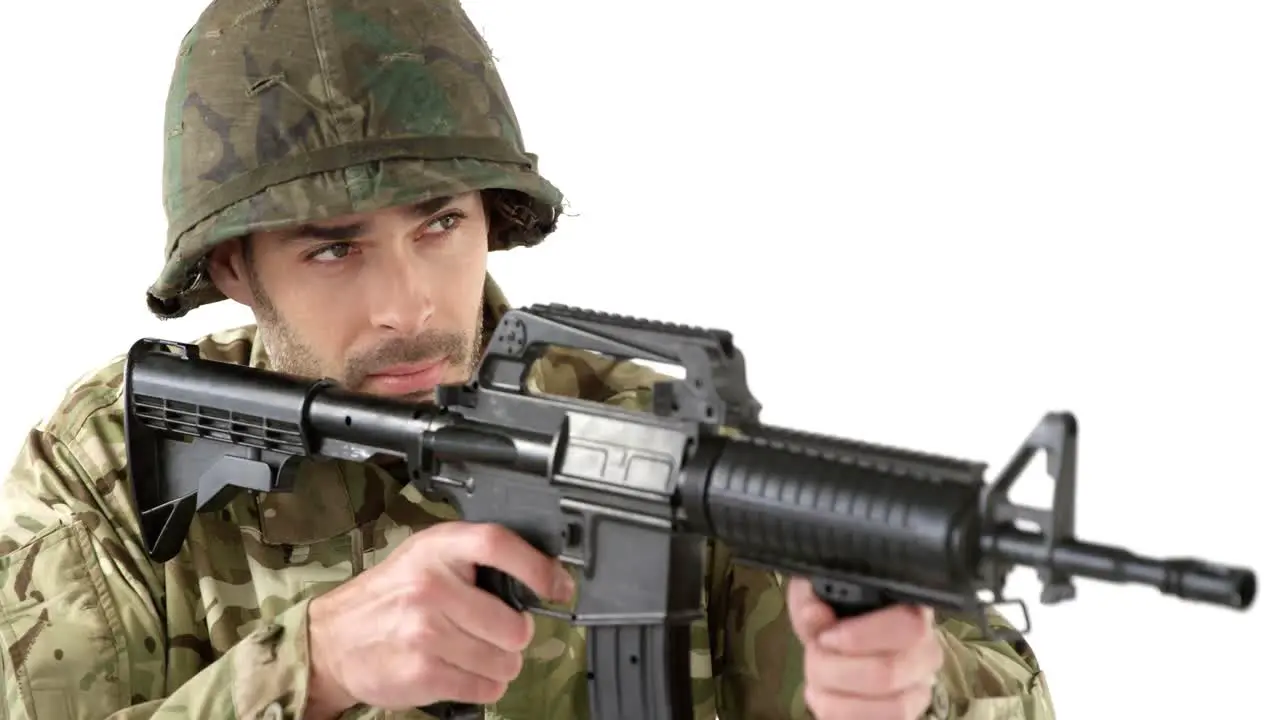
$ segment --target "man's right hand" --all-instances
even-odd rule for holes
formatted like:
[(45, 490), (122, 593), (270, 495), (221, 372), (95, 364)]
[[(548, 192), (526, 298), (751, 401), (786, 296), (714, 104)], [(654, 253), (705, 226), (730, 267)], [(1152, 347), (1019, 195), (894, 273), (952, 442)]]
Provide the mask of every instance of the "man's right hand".
[(548, 557), (502, 526), (447, 521), (412, 535), (384, 561), (337, 588), (313, 600), (309, 610), (311, 670), (306, 719), (331, 718), (358, 702), (393, 711), (421, 707), (445, 700), (481, 704), (497, 702), (522, 669), (522, 652), (533, 637), (533, 617), (516, 611), (474, 584), (476, 565), (491, 566), (519, 580), (544, 599), (566, 603), (572, 599), (573, 580), (556, 559)]

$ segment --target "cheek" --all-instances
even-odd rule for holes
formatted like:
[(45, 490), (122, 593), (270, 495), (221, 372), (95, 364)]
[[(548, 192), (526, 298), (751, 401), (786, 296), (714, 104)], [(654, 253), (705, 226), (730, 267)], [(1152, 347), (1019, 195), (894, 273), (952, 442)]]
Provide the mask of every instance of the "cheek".
[(424, 292), (421, 299), (431, 304), (434, 317), (431, 324), (438, 330), (469, 333), (474, 330), (478, 309), (483, 297), (488, 255), (487, 236), (483, 224), (463, 227), (443, 245), (424, 245), (408, 253), (371, 253), (334, 268), (320, 270), (281, 263), (275, 267), (267, 287), (280, 318), (299, 341), (311, 346), (315, 353), (329, 359), (343, 357), (347, 348), (361, 344), (363, 337), (376, 323), (372, 318), (381, 306), (392, 301), (387, 297), (390, 287), (403, 287), (406, 282), (419, 285)]
[(309, 352), (327, 365), (340, 361), (346, 348), (360, 330), (361, 309), (358, 302), (353, 302), (353, 293), (343, 283), (319, 273), (309, 273), (295, 265), (287, 266), (281, 265), (275, 279), (267, 287), (276, 315), (275, 321), (285, 327), (292, 342), (305, 346)]
[(300, 285), (290, 309), (280, 309), (284, 319), (303, 340), (328, 354), (341, 354), (340, 349), (359, 333), (367, 318), (357, 297), (347, 289), (323, 285), (311, 287)]
[(472, 330), (479, 304), (483, 297), (488, 255), (487, 238), (482, 230), (469, 229), (464, 236), (456, 238), (456, 245), (446, 258), (426, 254), (423, 266), (437, 316), (452, 329)]

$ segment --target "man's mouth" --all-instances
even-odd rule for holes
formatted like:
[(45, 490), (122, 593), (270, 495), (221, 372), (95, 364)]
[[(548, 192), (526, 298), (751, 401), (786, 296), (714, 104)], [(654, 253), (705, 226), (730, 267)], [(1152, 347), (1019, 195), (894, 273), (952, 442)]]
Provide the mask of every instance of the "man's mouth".
[(390, 366), (368, 375), (364, 384), (371, 391), (382, 394), (401, 395), (424, 392), (433, 388), (440, 383), (449, 365), (447, 359), (437, 359), (415, 363)]

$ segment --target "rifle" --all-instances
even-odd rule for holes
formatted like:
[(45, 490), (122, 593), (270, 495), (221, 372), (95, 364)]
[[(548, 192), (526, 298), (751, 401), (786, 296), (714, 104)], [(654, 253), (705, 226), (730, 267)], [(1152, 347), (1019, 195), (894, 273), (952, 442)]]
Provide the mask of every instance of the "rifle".
[[(480, 568), (477, 584), (514, 607), (586, 626), (590, 713), (597, 720), (687, 720), (692, 714), (688, 625), (700, 616), (704, 539), (717, 539), (733, 549), (738, 562), (811, 579), (817, 593), (843, 618), (897, 603), (914, 603), (972, 617), (989, 638), (1002, 635), (987, 623), (986, 607), (1001, 602), (1008, 573), (1020, 565), (1037, 570), (1046, 605), (1075, 598), (1074, 577), (1146, 585), (1181, 598), (1245, 610), (1257, 593), (1254, 571), (1189, 559), (1156, 559), (1075, 538), (1074, 527), (1078, 421), (1068, 412), (1046, 413), (992, 483), (984, 482), (985, 463), (761, 424), (758, 404), (747, 384), (744, 356), (728, 331), (690, 327), (557, 305), (534, 305), (504, 314), (469, 382), (438, 387), (434, 404), (355, 393), (327, 379), (310, 379), (203, 359), (194, 345), (145, 338), (132, 345), (126, 364), (126, 443), (135, 501), (148, 554), (160, 563), (176, 555), (195, 513), (219, 508), (238, 490), (289, 492), (298, 462), (312, 456), (357, 461), (390, 456), (406, 463), (410, 481), (429, 496), (446, 498), (466, 521), (501, 523), (540, 550), (580, 569), (579, 598), (571, 613), (553, 613), (519, 582), (490, 568)], [(648, 412), (527, 391), (524, 381), (533, 362), (550, 346), (682, 366), (687, 377), (657, 382)], [(1044, 451), (1055, 486), (1051, 508), (1041, 509), (1013, 503), (1009, 490), (1036, 454)], [(446, 717), (476, 708), (443, 702), (427, 710)], [(1038, 532), (1017, 527), (1020, 520), (1036, 524)]]

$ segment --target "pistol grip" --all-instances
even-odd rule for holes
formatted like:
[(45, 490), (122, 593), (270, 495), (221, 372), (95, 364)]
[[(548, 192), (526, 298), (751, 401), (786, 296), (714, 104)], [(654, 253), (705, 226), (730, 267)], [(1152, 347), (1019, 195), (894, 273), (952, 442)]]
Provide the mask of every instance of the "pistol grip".
[[(476, 586), (494, 595), (519, 613), (538, 606), (538, 601), (535, 594), (522, 583), (505, 573), (487, 566), (478, 566), (476, 570)], [(440, 720), (483, 720), (485, 709), (481, 706), (450, 701), (444, 701), (417, 709)]]
[(518, 612), (540, 609), (541, 605), (537, 595), (523, 583), (508, 574), (488, 566), (477, 566), (476, 571), (476, 586), (496, 596), (510, 607)]

